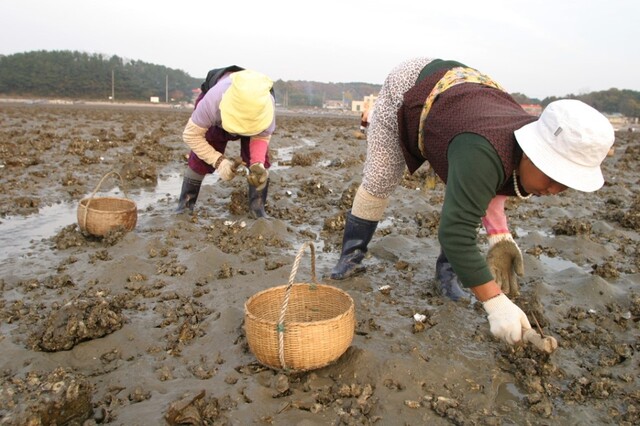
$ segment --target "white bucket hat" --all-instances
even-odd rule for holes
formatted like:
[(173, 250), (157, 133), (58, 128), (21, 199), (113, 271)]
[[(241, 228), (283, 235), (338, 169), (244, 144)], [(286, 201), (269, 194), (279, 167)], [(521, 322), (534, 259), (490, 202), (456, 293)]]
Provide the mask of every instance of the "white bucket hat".
[(614, 142), (615, 138), (614, 130), (608, 119), (595, 109), (578, 100), (559, 100), (551, 103), (545, 108), (537, 121), (527, 124), (514, 132), (518, 143), (537, 168), (552, 179), (568, 187), (585, 192), (594, 192), (605, 184), (600, 166)]

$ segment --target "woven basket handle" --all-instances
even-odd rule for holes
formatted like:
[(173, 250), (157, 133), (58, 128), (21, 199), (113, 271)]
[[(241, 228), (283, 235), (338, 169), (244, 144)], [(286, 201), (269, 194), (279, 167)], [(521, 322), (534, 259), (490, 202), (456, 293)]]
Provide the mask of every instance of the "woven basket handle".
[(285, 291), (285, 295), (282, 306), (278, 323), (278, 342), (279, 358), (282, 369), (286, 369), (286, 366), (284, 352), (284, 320), (290, 298), (290, 294), (300, 262), (306, 248), (309, 247), (311, 252), (311, 272), (313, 284), (317, 284), (315, 261), (315, 246), (310, 240), (301, 246), (295, 258), (290, 276), (288, 285)]
[(84, 218), (84, 223), (86, 224), (87, 217), (89, 210), (89, 206), (96, 193), (97, 193), (105, 179), (110, 175), (113, 174), (117, 175), (120, 180), (120, 186), (125, 196), (125, 198), (129, 198), (127, 195), (124, 185), (124, 180), (118, 172), (114, 171), (110, 171), (103, 176), (96, 187), (91, 194), (87, 202), (85, 207)]

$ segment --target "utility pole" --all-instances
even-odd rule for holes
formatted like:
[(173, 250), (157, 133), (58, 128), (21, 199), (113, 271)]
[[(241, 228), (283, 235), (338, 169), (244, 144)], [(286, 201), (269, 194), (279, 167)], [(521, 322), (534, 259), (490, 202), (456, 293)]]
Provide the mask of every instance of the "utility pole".
[(114, 85), (115, 81), (114, 76), (114, 71), (112, 68), (112, 87), (111, 100), (112, 102), (115, 101), (115, 89)]
[(165, 90), (165, 103), (168, 103), (168, 74), (166, 75)]

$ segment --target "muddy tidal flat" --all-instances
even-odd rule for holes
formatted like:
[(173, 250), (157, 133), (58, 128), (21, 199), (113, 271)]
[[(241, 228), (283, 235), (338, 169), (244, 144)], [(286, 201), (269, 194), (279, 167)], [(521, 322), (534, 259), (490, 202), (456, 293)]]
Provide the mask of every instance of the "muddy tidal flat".
[[(604, 161), (605, 187), (591, 194), (569, 190), (557, 196), (507, 201), (507, 212), (514, 237), (524, 254), (525, 272), (517, 302), (537, 329), (556, 338), (560, 347), (549, 356), (528, 345), (512, 347), (493, 339), (481, 304), (450, 301), (439, 294), (434, 278), (439, 247), (437, 235), (444, 185), (429, 189), (425, 169), (408, 176), (395, 193), (369, 247), (366, 274), (338, 283), (325, 277), (339, 257), (345, 218), (360, 180), (367, 147), (356, 116), (278, 111), (276, 132), (271, 142), (271, 178), (266, 219), (251, 220), (247, 208), (247, 183), (241, 176), (227, 183), (207, 175), (193, 214), (174, 214), (188, 152), (180, 136), (191, 111), (165, 108), (0, 103), (0, 425), (452, 425), (638, 425), (640, 414), (640, 133), (617, 132), (614, 152)], [(355, 302), (356, 325), (352, 345), (339, 359), (324, 368), (305, 372), (276, 371), (257, 362), (248, 345), (244, 325), (244, 302), (257, 292), (287, 283), (299, 248), (308, 241), (314, 245), (318, 281), (346, 290)], [(84, 235), (77, 225), (77, 202), (91, 195), (105, 174), (119, 172), (104, 180), (95, 196), (127, 197), (137, 203), (137, 225), (131, 233), (116, 229), (101, 238)], [(311, 282), (311, 254), (306, 251), (297, 273), (297, 282)], [(240, 144), (230, 141), (228, 155), (238, 154)], [(480, 233), (481, 249), (487, 250), (486, 238)]]

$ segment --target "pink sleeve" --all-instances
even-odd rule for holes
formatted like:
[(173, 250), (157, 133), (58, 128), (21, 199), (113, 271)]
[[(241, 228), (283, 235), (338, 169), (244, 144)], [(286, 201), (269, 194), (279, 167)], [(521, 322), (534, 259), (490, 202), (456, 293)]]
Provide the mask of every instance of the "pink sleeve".
[(488, 235), (492, 235), (504, 233), (509, 233), (506, 216), (504, 210), (505, 201), (507, 197), (502, 195), (496, 195), (490, 202), (485, 215), (482, 219), (482, 222)]
[(252, 137), (250, 140), (249, 150), (250, 148), (250, 165), (257, 163), (265, 163), (268, 146), (270, 137)]

